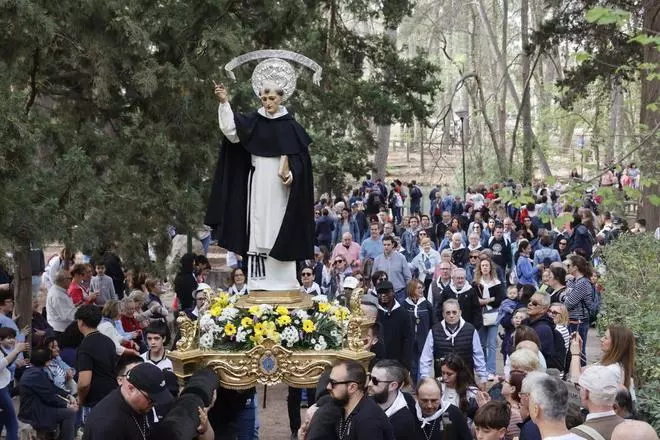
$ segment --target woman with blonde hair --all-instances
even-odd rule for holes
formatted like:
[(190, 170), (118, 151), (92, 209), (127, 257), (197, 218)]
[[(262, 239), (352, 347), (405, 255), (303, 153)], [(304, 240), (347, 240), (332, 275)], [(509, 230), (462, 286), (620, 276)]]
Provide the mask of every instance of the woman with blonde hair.
[(426, 299), (424, 295), (425, 289), (421, 281), (413, 278), (408, 284), (406, 291), (408, 295), (402, 305), (408, 312), (413, 324), (414, 334), (413, 357), (413, 363), (411, 372), (411, 376), (414, 384), (416, 384), (419, 376), (419, 360), (428, 334), (434, 323), (433, 307)]
[(483, 325), (478, 331), (485, 357), (489, 381), (495, 380), (496, 371), (497, 341), (497, 330), (499, 326), (497, 320), (499, 305), (505, 297), (506, 291), (506, 286), (501, 283), (497, 275), (496, 268), (491, 259), (487, 255), (482, 254), (476, 267), (473, 286), (478, 293), (479, 299), (479, 303), (482, 309)]
[(566, 349), (567, 351), (569, 349), (570, 341), (570, 334), (568, 330), (569, 319), (569, 315), (568, 311), (566, 307), (563, 303), (555, 302), (550, 305), (549, 313), (555, 324), (556, 328), (561, 334), (563, 338)]
[[(102, 312), (102, 322), (98, 325), (97, 330), (112, 340), (115, 345), (117, 355), (134, 355), (139, 356), (139, 347), (132, 341), (122, 338), (115, 326), (115, 321), (120, 319), (120, 305), (119, 301), (113, 300), (108, 300), (104, 306)], [(133, 348), (126, 348), (121, 344), (127, 343)]]
[(412, 260), (411, 264), (413, 269), (417, 269), (418, 273), (418, 280), (423, 283), (426, 292), (431, 284), (435, 269), (440, 262), (440, 255), (436, 250), (432, 249), (430, 238), (423, 238), (421, 241), (420, 251)]

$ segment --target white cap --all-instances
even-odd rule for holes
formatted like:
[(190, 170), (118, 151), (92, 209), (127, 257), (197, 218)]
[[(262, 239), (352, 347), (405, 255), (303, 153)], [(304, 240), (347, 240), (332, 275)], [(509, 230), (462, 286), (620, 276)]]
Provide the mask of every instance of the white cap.
[(343, 284), (343, 288), (347, 288), (354, 289), (358, 287), (359, 282), (355, 277), (349, 276), (344, 279)]
[(620, 374), (614, 369), (619, 365), (611, 366), (594, 365), (587, 367), (581, 375), (578, 382), (581, 387), (596, 395), (599, 400), (614, 400), (618, 391), (618, 387), (620, 382)]
[(212, 290), (211, 286), (206, 283), (199, 283), (197, 287), (193, 292), (193, 297), (197, 292), (207, 290)]

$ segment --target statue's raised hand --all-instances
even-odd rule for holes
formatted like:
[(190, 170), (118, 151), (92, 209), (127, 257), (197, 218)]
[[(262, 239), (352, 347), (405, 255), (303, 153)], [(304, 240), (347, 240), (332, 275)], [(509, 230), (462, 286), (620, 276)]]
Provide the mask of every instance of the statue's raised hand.
[(214, 93), (219, 103), (223, 104), (227, 102), (227, 91), (223, 83), (219, 84), (218, 84), (213, 81), (214, 87)]

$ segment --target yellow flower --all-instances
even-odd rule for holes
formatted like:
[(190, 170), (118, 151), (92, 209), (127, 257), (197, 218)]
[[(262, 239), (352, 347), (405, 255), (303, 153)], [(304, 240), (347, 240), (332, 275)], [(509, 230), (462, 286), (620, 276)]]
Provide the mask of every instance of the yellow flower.
[(312, 320), (306, 319), (308, 320), (304, 320), (302, 326), (304, 332), (306, 333), (310, 333), (314, 331), (315, 331), (316, 328)]
[(325, 302), (322, 302), (318, 304), (319, 312), (324, 313), (328, 312), (330, 310), (330, 306), (329, 304)]
[(259, 317), (262, 315), (260, 307), (255, 305), (256, 306), (253, 306), (249, 307), (248, 311), (251, 315)]
[(254, 336), (250, 336), (250, 340), (256, 344), (257, 345), (261, 344), (263, 342), (264, 338), (262, 334), (257, 334), (256, 331)]
[(258, 334), (262, 336), (265, 330), (264, 325), (262, 322), (259, 322), (254, 325), (254, 330), (256, 336)]
[(248, 328), (252, 326), (253, 324), (253, 320), (249, 317), (244, 317), (241, 321), (241, 326), (245, 328)]
[(229, 322), (225, 325), (224, 330), (226, 335), (229, 336), (236, 334), (236, 327), (230, 322)]
[(218, 301), (223, 308), (229, 304), (229, 296), (226, 292), (222, 292), (219, 296)]
[(219, 303), (215, 303), (210, 309), (210, 314), (214, 317), (218, 317), (221, 313), (223, 309), (221, 305)]
[(343, 307), (338, 307), (335, 311), (334, 313), (336, 318), (340, 320), (345, 320), (347, 319), (349, 314), (349, 310), (347, 308)]
[(274, 322), (272, 321), (264, 321), (263, 323), (264, 333), (273, 332), (276, 330), (276, 326)]
[(289, 312), (287, 308), (283, 306), (278, 306), (275, 311), (279, 316), (288, 315), (289, 313)]
[(277, 318), (277, 324), (281, 326), (285, 326), (291, 323), (292, 321), (290, 316), (286, 315), (282, 315)]

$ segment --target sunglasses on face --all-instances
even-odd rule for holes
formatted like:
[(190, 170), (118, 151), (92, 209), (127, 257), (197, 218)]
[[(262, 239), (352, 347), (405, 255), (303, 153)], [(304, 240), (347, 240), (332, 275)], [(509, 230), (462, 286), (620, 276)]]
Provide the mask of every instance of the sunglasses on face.
[(303, 275), (301, 276), (312, 276), (312, 273), (305, 272), (301, 274)]
[(554, 316), (556, 316), (560, 314), (560, 312), (551, 310), (549, 313)]
[(370, 378), (371, 384), (372, 382), (374, 386), (378, 386), (381, 383), (386, 383), (388, 384), (393, 382), (395, 381), (392, 381), (380, 380), (372, 376)]
[(539, 306), (542, 305), (538, 302), (533, 300), (531, 301), (530, 301), (529, 305), (535, 306)]
[(336, 386), (345, 384), (356, 383), (355, 381), (350, 380), (342, 381), (338, 381), (333, 379), (329, 379), (329, 384), (331, 388), (335, 388)]
[(477, 259), (478, 257), (478, 255), (470, 255), (469, 258), (472, 259)]

